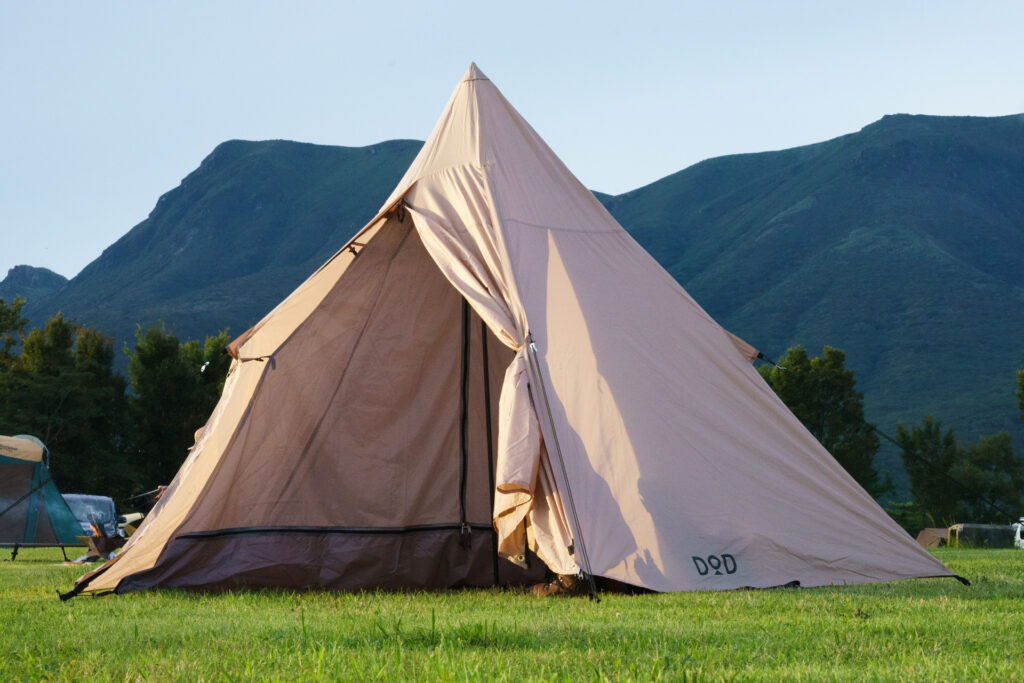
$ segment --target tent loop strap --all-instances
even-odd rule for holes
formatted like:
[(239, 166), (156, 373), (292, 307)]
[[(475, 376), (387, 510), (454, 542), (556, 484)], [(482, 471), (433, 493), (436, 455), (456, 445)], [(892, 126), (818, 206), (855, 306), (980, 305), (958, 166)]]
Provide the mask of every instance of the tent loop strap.
[(355, 242), (357, 241), (352, 241), (345, 247), (348, 251), (352, 253), (354, 258), (359, 256), (361, 252), (359, 250), (365, 247), (365, 243)]
[(404, 223), (406, 216), (406, 203), (404, 199), (397, 205), (395, 212), (396, 218), (399, 223)]
[(575, 537), (567, 549), (570, 555), (575, 555), (577, 540), (579, 545), (580, 555), (580, 574), (587, 579), (590, 599), (596, 602), (600, 602), (589, 558), (583, 537), (582, 529), (575, 506), (563, 457), (555, 430), (553, 417), (544, 382), (541, 374), (540, 365), (537, 355), (537, 348), (531, 333), (526, 336), (526, 343), (528, 354), (539, 391), (539, 396), (543, 402), (550, 433), (551, 442), (560, 465), (561, 472), (565, 486), (565, 495), (568, 502), (572, 523), (575, 528)]
[(239, 357), (238, 361), (242, 363), (247, 362), (253, 361), (260, 362), (264, 362), (271, 359), (271, 355), (264, 355), (266, 356), (250, 357)]
[(775, 361), (768, 357), (762, 352), (758, 352), (756, 358), (756, 359), (764, 361), (777, 368), (781, 370), (786, 370), (785, 367), (780, 365)]

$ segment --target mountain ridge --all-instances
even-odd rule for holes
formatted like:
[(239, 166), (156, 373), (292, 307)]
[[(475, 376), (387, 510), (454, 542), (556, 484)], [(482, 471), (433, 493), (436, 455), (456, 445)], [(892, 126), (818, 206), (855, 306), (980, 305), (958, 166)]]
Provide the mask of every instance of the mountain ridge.
[[(325, 260), (371, 217), (385, 197), (393, 166), (409, 163), (422, 143), (400, 139), (359, 148), (343, 148), (286, 141), (255, 142), (234, 140), (219, 144), (179, 186), (159, 197), (150, 215), (104, 251), (72, 280), (58, 298), (49, 297), (25, 308), (33, 318), (44, 318), (57, 310), (112, 333), (119, 340), (129, 340), (137, 322), (146, 325), (161, 321), (184, 337), (201, 336), (228, 327), (239, 334)], [(256, 273), (264, 273), (256, 304), (239, 308), (231, 300), (250, 296), (242, 286)], [(351, 190), (341, 202), (323, 202), (318, 199), (338, 185)], [(303, 168), (324, 170), (320, 172), (303, 172)], [(301, 240), (289, 239), (301, 233)]]
[[(854, 133), (796, 148), (712, 158), (617, 196), (594, 192), (616, 219), (725, 327), (774, 357), (798, 342), (816, 356), (825, 344), (843, 349), (865, 395), (868, 417), (890, 432), (897, 422), (917, 423), (931, 411), (966, 440), (1002, 429), (1011, 430), (1019, 449), (1024, 434), (1014, 409), (1012, 370), (1024, 362), (1024, 148), (1024, 114), (1001, 117), (937, 117), (903, 114), (886, 116)], [(374, 216), (423, 143), (406, 139), (347, 149), (279, 140), (257, 142), (234, 140), (219, 144), (180, 185), (160, 197), (151, 213), (62, 288), (29, 303), (25, 310), (36, 325), (58, 309), (125, 342), (136, 327), (161, 320), (181, 337), (200, 337), (228, 326), (237, 335), (257, 321)], [(885, 468), (899, 469), (890, 452)]]

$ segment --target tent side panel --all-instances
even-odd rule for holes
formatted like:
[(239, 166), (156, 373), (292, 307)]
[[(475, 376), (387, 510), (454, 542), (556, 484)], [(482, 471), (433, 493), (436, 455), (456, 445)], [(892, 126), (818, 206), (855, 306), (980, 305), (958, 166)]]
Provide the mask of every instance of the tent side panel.
[(41, 545), (56, 545), (59, 543), (53, 528), (50, 516), (48, 512), (41, 488), (32, 496), (33, 504), (35, 508), (34, 519), (29, 521), (35, 527), (26, 533), (26, 540), (34, 544)]
[[(468, 438), (469, 461), (467, 487), (467, 498), (469, 517), (474, 520), (490, 520), (492, 511), (491, 478), (487, 462), (488, 454), (493, 459), (497, 457), (499, 399), (505, 372), (515, 355), (514, 351), (501, 343), (474, 312), (470, 317), (470, 350), (468, 360)], [(487, 414), (488, 402), (490, 411), (490, 454), (488, 450)], [(484, 372), (484, 351), (483, 344), (486, 337), (486, 346), (487, 373)], [(489, 396), (485, 394), (485, 373), (489, 388)]]
[(722, 589), (777, 586), (796, 580), (805, 586), (850, 583), (952, 574), (911, 539), (841, 467), (785, 407), (721, 328), (625, 233), (598, 234), (517, 224), (510, 241), (516, 260), (529, 273), (518, 278), (546, 282), (527, 297), (533, 333), (550, 380), (552, 409), (569, 479), (595, 574), (661, 591)]
[(77, 535), (81, 534), (81, 528), (63, 499), (42, 462), (31, 462), (0, 457), (0, 476), (0, 544), (10, 544), (21, 543), (39, 545), (78, 545)]
[[(321, 589), (356, 591), (368, 589), (443, 589), (494, 585), (490, 534), (485, 531), (473, 534), (468, 550), (461, 545), (459, 528), (394, 533), (271, 532), (210, 536), (179, 537), (172, 542), (162, 562), (152, 570), (131, 576), (120, 585), (119, 591), (139, 590), (159, 585), (168, 587), (214, 589), (258, 588)], [(500, 581), (507, 585), (530, 583), (543, 575), (543, 566), (535, 562), (532, 572), (527, 573), (502, 560), (500, 571)]]
[[(266, 360), (267, 370), (232, 441), (193, 510), (174, 534), (154, 567), (125, 578), (117, 590), (130, 590), (154, 585), (217, 588), (238, 585), (321, 587), (325, 588), (412, 587), (439, 588), (463, 585), (493, 585), (495, 562), (489, 487), (481, 321), (474, 313), (463, 323), (463, 300), (432, 262), (410, 223), (388, 221), (314, 313)], [(511, 352), (488, 333), (492, 437), (497, 425), (497, 395)], [(392, 529), (425, 526), (446, 530), (395, 534)], [(467, 539), (459, 531), (463, 519), (472, 527)], [(467, 464), (463, 467), (462, 438), (466, 441)], [(463, 381), (467, 398), (463, 424)], [(362, 536), (351, 529), (374, 529)], [(465, 484), (465, 511), (460, 503)]]
[[(160, 564), (179, 528), (190, 524), (202, 526), (202, 520), (195, 521), (196, 510), (226, 502), (248, 502), (225, 499), (223, 490), (208, 491), (219, 484), (230, 487), (236, 462), (233, 455), (239, 447), (240, 433), (252, 419), (252, 406), (261, 392), (265, 391), (264, 382), (277, 361), (274, 352), (301, 328), (305, 315), (313, 316), (327, 294), (340, 289), (356, 300), (360, 297), (354, 286), (379, 267), (381, 258), (388, 259), (395, 245), (376, 238), (379, 226), (367, 230), (366, 243), (357, 256), (342, 254), (328, 262), (245, 336), (246, 340), (239, 350), (243, 360), (235, 362), (226, 382), (224, 392), (192, 451), (161, 500), (115, 559), (79, 579), (78, 584), (90, 591), (113, 590), (130, 575), (150, 570)], [(278, 401), (276, 409), (271, 405), (271, 423), (280, 423), (282, 403)], [(314, 358), (313, 379), (327, 366), (322, 358)], [(270, 481), (265, 471), (258, 475), (258, 482)]]
[(269, 359), (267, 373), (225, 458), (180, 534), (248, 527), (309, 526), (382, 527), (459, 522), (460, 431), (461, 299), (431, 263), (410, 224), (388, 223), (347, 272), (348, 276)]
[(0, 543), (9, 544), (25, 542), (24, 534), (30, 496), (25, 495), (30, 492), (35, 464), (8, 459), (8, 463), (0, 465), (0, 514)]
[(327, 295), (336, 287), (341, 279), (349, 275), (348, 269), (356, 264), (362, 248), (371, 242), (387, 219), (379, 218), (363, 229), (347, 248), (340, 250), (261, 320), (229, 345), (229, 351), (233, 356), (258, 357), (273, 353), (322, 302)]
[(196, 444), (161, 499), (115, 558), (79, 578), (76, 583), (90, 591), (114, 590), (122, 579), (134, 573), (148, 570), (156, 564), (174, 532), (189, 515), (197, 499), (205, 489), (212, 474), (217, 468), (239, 422), (246, 413), (250, 399), (264, 374), (265, 364), (257, 362), (240, 363), (236, 361), (228, 375), (222, 396)]

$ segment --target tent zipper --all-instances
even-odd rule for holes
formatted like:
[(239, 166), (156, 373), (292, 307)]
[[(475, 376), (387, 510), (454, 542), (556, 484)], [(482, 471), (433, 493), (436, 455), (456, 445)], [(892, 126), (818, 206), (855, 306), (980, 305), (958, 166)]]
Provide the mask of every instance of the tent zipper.
[[(485, 321), (480, 321), (483, 374), (484, 399), (489, 491), (489, 515), (493, 516), (496, 482), (492, 430), (492, 417), (490, 387), (488, 347), (487, 337), (488, 331)], [(495, 586), (499, 585), (500, 581), (499, 573), (498, 538), (492, 522), (491, 526), (492, 546), (493, 578)]]
[(470, 309), (468, 301), (462, 298), (462, 337), (461, 372), (460, 429), (460, 445), (461, 467), (459, 493), (460, 515), (460, 545), (465, 549), (470, 548), (470, 538), (471, 530), (467, 520), (467, 508), (466, 504), (468, 463), (468, 409), (469, 373), (470, 329), (469, 325)]

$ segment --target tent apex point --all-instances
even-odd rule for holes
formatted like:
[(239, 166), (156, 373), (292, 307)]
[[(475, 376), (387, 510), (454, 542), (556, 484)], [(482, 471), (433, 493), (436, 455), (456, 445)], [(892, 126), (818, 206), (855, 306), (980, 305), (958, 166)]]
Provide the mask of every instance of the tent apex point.
[(485, 74), (481, 71), (475, 62), (471, 62), (462, 80), (464, 81), (479, 80), (489, 80)]

